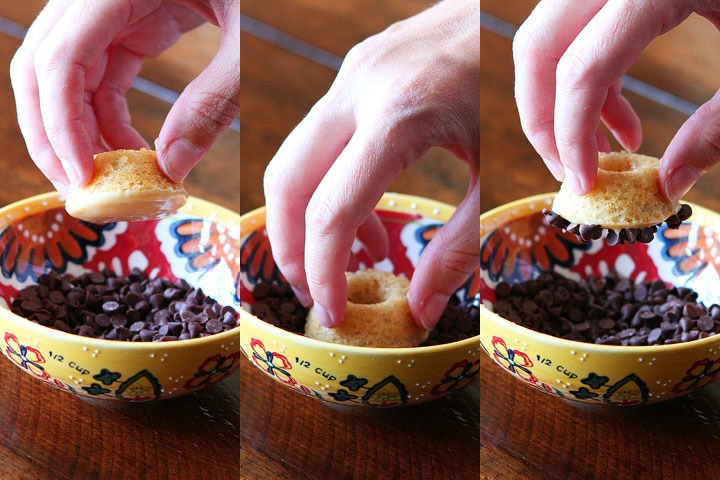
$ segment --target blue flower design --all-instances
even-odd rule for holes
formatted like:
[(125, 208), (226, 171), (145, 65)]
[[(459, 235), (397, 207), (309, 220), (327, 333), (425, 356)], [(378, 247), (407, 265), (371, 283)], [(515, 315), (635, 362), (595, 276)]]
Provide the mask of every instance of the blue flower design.
[(594, 392), (589, 391), (586, 387), (582, 387), (577, 390), (571, 390), (570, 393), (574, 395), (576, 397), (580, 399), (589, 399), (594, 398), (599, 396), (599, 394)]
[(581, 382), (589, 386), (594, 389), (599, 389), (609, 381), (609, 377), (605, 376), (600, 376), (593, 372), (591, 372), (586, 379), (581, 380)]
[(105, 368), (103, 368), (100, 373), (93, 376), (93, 378), (100, 381), (105, 385), (111, 385), (121, 377), (121, 374), (117, 372), (112, 372)]
[(358, 395), (349, 394), (346, 390), (340, 389), (342, 390), (339, 390), (335, 393), (329, 393), (328, 395), (334, 398), (335, 400), (340, 401), (346, 401), (353, 400), (359, 397), (356, 396)]
[(84, 387), (86, 386), (80, 387), (84, 390), (89, 394), (94, 395), (101, 395), (106, 394), (111, 392), (111, 390), (103, 387), (100, 384), (94, 383), (89, 387)]
[(359, 378), (354, 375), (350, 374), (346, 379), (340, 382), (340, 385), (344, 386), (348, 388), (352, 391), (357, 391), (368, 383), (368, 380), (364, 378)]

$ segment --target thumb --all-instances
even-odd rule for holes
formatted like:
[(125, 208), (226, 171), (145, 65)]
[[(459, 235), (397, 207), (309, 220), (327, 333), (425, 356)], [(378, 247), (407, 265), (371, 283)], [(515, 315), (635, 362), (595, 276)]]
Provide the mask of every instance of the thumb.
[(156, 141), (156, 147), (159, 165), (166, 175), (177, 182), (183, 180), (195, 165), (236, 117), (239, 111), (239, 33), (234, 27), (223, 32), (220, 47), (216, 55), (206, 69), (186, 87), (171, 109)]
[(456, 210), (452, 217), (435, 235), (423, 252), (413, 275), (408, 295), (408, 302), (416, 323), (428, 330), (434, 328), (446, 306), (449, 298), (469, 277), (478, 268), (479, 260), (479, 183), (475, 177), (466, 197)]
[(672, 201), (677, 201), (690, 190), (703, 174), (720, 161), (720, 91), (695, 111), (681, 127), (670, 143), (662, 160), (659, 175), (660, 183), (668, 199)]

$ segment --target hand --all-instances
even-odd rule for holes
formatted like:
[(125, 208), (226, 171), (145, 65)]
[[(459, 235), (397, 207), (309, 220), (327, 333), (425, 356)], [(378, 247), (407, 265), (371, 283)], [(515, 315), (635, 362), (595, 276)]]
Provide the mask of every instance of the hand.
[(276, 262), (303, 304), (314, 302), (322, 323), (328, 327), (342, 323), (347, 297), (345, 274), (355, 236), (364, 242), (373, 256), (379, 260), (388, 255), (387, 234), (372, 210), (394, 178), (433, 146), (445, 146), (470, 165), (470, 185), (466, 197), (451, 218), (424, 251), (413, 276), (408, 298), (416, 322), (428, 329), (434, 327), (450, 296), (477, 267), (479, 256), (479, 6), (476, 0), (446, 0), (426, 11), (399, 23), (355, 46), (347, 56), (331, 88), (287, 138), (266, 169), (264, 183), (267, 208), (267, 229)]
[(156, 142), (159, 165), (169, 177), (179, 182), (184, 177), (237, 114), (239, 86), (239, 0), (105, 0), (101, 2), (86, 0), (51, 0), (33, 23), (11, 63), (11, 79), (16, 98), (18, 121), (30, 155), (39, 168), (61, 193), (65, 193), (70, 183), (81, 186), (91, 179), (93, 171), (93, 154), (110, 149), (149, 147), (147, 143), (131, 125), (129, 109), (124, 97), (138, 73), (144, 58), (157, 56), (172, 45), (182, 34), (207, 20), (219, 25), (222, 30), (221, 46), (212, 62), (185, 90), (169, 112)]
[[(720, 26), (720, 1), (694, 1), (654, 0), (620, 1), (592, 0), (579, 2), (572, 0), (545, 0), (540, 2), (516, 34), (513, 47), (516, 70), (516, 98), (523, 130), (550, 170), (559, 181), (566, 181), (577, 194), (587, 194), (595, 184), (597, 168), (597, 152), (610, 150), (609, 142), (599, 130), (601, 120), (624, 149), (635, 152), (643, 140), (640, 122), (632, 107), (621, 93), (621, 79), (630, 66), (653, 39), (680, 24), (694, 11)], [(676, 134), (667, 149), (661, 163), (660, 180), (666, 195), (672, 202), (680, 199), (702, 174), (720, 160), (720, 96), (716, 95), (692, 115)]]

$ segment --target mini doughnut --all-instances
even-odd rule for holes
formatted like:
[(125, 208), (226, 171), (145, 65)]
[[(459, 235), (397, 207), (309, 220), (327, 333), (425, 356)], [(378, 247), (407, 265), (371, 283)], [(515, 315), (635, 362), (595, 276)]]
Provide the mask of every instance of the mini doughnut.
[(653, 157), (625, 152), (599, 153), (597, 181), (593, 190), (586, 195), (575, 195), (564, 183), (555, 198), (551, 210), (543, 210), (547, 223), (575, 234), (584, 242), (602, 237), (603, 230), (607, 230), (606, 242), (610, 244), (643, 242), (648, 244), (653, 238), (658, 226), (667, 221), (669, 228), (678, 228), (681, 222), (687, 219), (692, 213), (689, 206), (669, 201), (660, 190), (658, 171), (660, 160)]
[(66, 211), (73, 217), (96, 223), (105, 223), (119, 221), (136, 221), (162, 217), (177, 210), (187, 201), (188, 195), (182, 183), (176, 183), (163, 174), (158, 166), (156, 152), (145, 149), (139, 150), (119, 150), (97, 154), (94, 158), (94, 176), (90, 183), (83, 187), (70, 186), (65, 204)]
[(419, 345), (427, 339), (429, 332), (416, 324), (411, 314), (407, 300), (407, 293), (409, 286), (409, 279), (389, 273), (371, 269), (346, 274), (348, 285), (348, 300), (344, 322), (339, 327), (328, 328), (321, 325), (314, 308), (309, 311), (304, 332), (308, 337), (328, 342), (349, 345), (372, 347), (411, 347)]

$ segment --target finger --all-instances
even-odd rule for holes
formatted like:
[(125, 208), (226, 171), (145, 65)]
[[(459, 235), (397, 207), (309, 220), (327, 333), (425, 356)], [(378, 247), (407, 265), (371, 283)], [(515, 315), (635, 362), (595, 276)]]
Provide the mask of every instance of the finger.
[(415, 321), (422, 327), (429, 330), (433, 329), (445, 308), (451, 295), (466, 281), (479, 265), (479, 236), (480, 190), (477, 175), (473, 175), (467, 194), (450, 219), (435, 235), (423, 251), (413, 274), (408, 294), (408, 302)]
[(678, 201), (697, 181), (703, 174), (720, 161), (720, 92), (714, 95), (709, 101), (697, 109), (682, 126), (670, 143), (662, 159), (659, 177), (666, 196), (672, 201)]
[(239, 112), (240, 63), (239, 42), (239, 18), (236, 23), (230, 21), (223, 27), (220, 46), (217, 53), (206, 69), (187, 86), (171, 109), (164, 123), (156, 142), (159, 166), (174, 181), (182, 181), (194, 166), (233, 121)]
[[(559, 156), (563, 164), (567, 182), (577, 194), (586, 194), (593, 188), (596, 176), (598, 146), (595, 139), (595, 133), (599, 126), (600, 116), (611, 87), (619, 82), (622, 76), (650, 41), (685, 18), (689, 13), (689, 7), (676, 7), (670, 12), (655, 7), (653, 2), (646, 1), (630, 2), (610, 0), (587, 24), (567, 49), (558, 63), (555, 111), (555, 137)], [(610, 106), (616, 108), (615, 113), (627, 111), (610, 95)], [(615, 121), (612, 126), (619, 127), (623, 123)], [(618, 136), (624, 139), (625, 132)]]
[(102, 137), (110, 149), (118, 149), (122, 148), (131, 149), (147, 148), (148, 144), (142, 137), (131, 125), (130, 113), (125, 95), (132, 85), (140, 70), (143, 59), (135, 53), (121, 46), (110, 47), (105, 74), (93, 96), (92, 104), (97, 117), (97, 121)]
[(602, 131), (598, 130), (595, 135), (598, 146), (598, 150), (602, 152), (610, 152), (611, 148), (609, 141)]
[(305, 222), (306, 208), (316, 188), (330, 167), (340, 154), (352, 135), (355, 125), (342, 99), (329, 92), (326, 96), (319, 100), (306, 116), (287, 137), (266, 169), (264, 180), (264, 189), (266, 201), (266, 225), (275, 261), (286, 279), (294, 288), (299, 299), (308, 307), (312, 302), (306, 280), (304, 262), (305, 237), (301, 232), (305, 232)]
[[(411, 144), (413, 136), (408, 130), (418, 132), (408, 125), (392, 128), (372, 122), (369, 127), (359, 127), (343, 151), (319, 184), (308, 205), (305, 217), (306, 223), (305, 267), (308, 287), (321, 323), (330, 327), (339, 325), (344, 317), (347, 295), (345, 272), (353, 242), (360, 226), (369, 216), (391, 182), (402, 170), (428, 148)], [(412, 159), (399, 152), (414, 152)]]
[(382, 222), (376, 213), (372, 212), (365, 222), (358, 227), (357, 238), (363, 244), (374, 261), (380, 261), (387, 257), (389, 252), (389, 240), (387, 231)]
[(10, 67), (10, 76), (14, 93), (19, 127), (27, 146), (29, 155), (41, 171), (62, 194), (66, 193), (69, 180), (46, 135), (41, 115), (37, 79), (34, 67), (34, 55), (37, 45), (66, 10), (71, 2), (56, 1), (48, 4), (36, 18), (27, 33), (21, 46), (13, 57)]
[[(640, 146), (642, 142), (642, 130), (639, 118), (627, 99), (621, 93), (621, 84), (617, 83), (610, 87), (606, 100), (602, 108), (601, 115), (601, 119), (621, 145), (626, 150), (632, 152), (636, 151)], [(599, 144), (599, 151), (605, 151), (602, 147)]]
[(96, 132), (89, 130), (97, 126), (87, 124), (90, 117), (85, 96), (87, 73), (99, 60), (121, 28), (125, 26), (133, 13), (133, 2), (115, 1), (100, 2), (78, 1), (72, 4), (57, 22), (37, 48), (34, 65), (38, 78), (38, 90), (44, 127), (49, 141), (65, 169), (71, 183), (81, 185), (87, 183), (92, 177)]
[(596, 0), (579, 2), (572, 0), (547, 0), (539, 3), (515, 35), (513, 46), (513, 53), (515, 65), (515, 94), (523, 130), (531, 143), (557, 180), (563, 180), (564, 172), (556, 146), (554, 130), (554, 111), (556, 86), (555, 75), (558, 61), (580, 31), (602, 6), (606, 0)]

